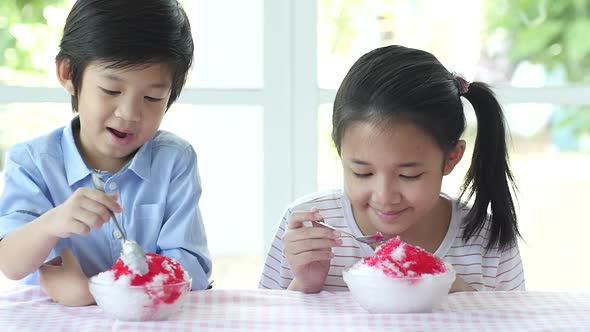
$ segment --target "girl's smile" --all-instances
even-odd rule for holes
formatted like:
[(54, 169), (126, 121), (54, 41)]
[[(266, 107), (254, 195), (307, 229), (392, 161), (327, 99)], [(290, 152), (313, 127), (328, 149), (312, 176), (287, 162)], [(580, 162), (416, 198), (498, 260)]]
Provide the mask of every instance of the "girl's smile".
[(379, 219), (384, 223), (388, 224), (392, 224), (396, 222), (409, 208), (405, 208), (400, 210), (394, 211), (385, 211), (374, 208), (371, 208), (372, 210)]
[(416, 234), (433, 228), (433, 225), (443, 225), (449, 222), (447, 217), (436, 213), (445, 202), (440, 198), (442, 178), (451, 171), (458, 160), (450, 162), (434, 139), (421, 129), (406, 120), (387, 124), (364, 121), (353, 123), (345, 130), (341, 146), (345, 191), (351, 203), (356, 223), (364, 234), (372, 234), (378, 231), (388, 236), (399, 235), (403, 237), (412, 237)]

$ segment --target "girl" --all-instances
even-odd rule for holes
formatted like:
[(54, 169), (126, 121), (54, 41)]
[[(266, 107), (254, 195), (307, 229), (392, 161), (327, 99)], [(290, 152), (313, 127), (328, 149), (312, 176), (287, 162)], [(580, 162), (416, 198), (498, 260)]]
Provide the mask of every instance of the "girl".
[[(493, 93), (485, 83), (476, 82), (470, 83), (450, 72), (429, 52), (399, 46), (390, 46), (376, 49), (362, 56), (351, 68), (338, 90), (334, 104), (332, 137), (343, 164), (344, 189), (312, 194), (301, 198), (290, 205), (283, 217), (267, 258), (259, 287), (288, 289), (311, 293), (327, 290), (347, 290), (341, 271), (363, 257), (373, 255), (374, 248), (312, 222), (323, 220), (331, 225), (358, 236), (374, 234), (378, 231), (388, 237), (399, 235), (404, 241), (421, 247), (454, 266), (458, 276), (450, 291), (494, 290), (523, 290), (525, 285), (522, 265), (517, 244), (519, 234), (511, 190), (515, 183), (508, 165), (503, 112)], [(450, 173), (462, 158), (467, 144), (461, 138), (465, 124), (461, 95), (473, 105), (478, 121), (478, 131), (471, 164), (458, 200), (441, 193), (442, 178)], [(468, 207), (460, 201), (466, 193), (466, 200), (474, 198), (472, 207)], [(314, 227), (305, 227), (311, 220)]]

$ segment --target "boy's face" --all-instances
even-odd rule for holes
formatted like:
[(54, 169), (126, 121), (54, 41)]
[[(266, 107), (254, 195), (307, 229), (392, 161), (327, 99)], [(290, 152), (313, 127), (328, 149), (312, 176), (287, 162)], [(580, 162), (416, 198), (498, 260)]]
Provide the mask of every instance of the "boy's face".
[(438, 223), (443, 223), (446, 216), (441, 216), (439, 212), (444, 201), (440, 198), (441, 185), (443, 176), (449, 173), (460, 159), (464, 146), (464, 142), (458, 144), (458, 148), (445, 157), (441, 149), (431, 137), (414, 125), (406, 122), (387, 126), (373, 124), (365, 122), (356, 122), (345, 130), (341, 145), (341, 154), (344, 178), (344, 189), (351, 202), (356, 221), (360, 229), (366, 234), (374, 234), (376, 230), (388, 235), (398, 235), (412, 238)]
[(142, 145), (152, 137), (159, 127), (166, 110), (171, 88), (171, 74), (166, 65), (162, 64), (156, 64), (120, 69), (107, 68), (108, 64), (96, 62), (92, 62), (87, 67), (84, 73), (78, 98), (78, 109), (81, 127), (77, 139), (78, 146), (86, 162), (93, 168), (115, 172), (119, 170), (133, 155)]

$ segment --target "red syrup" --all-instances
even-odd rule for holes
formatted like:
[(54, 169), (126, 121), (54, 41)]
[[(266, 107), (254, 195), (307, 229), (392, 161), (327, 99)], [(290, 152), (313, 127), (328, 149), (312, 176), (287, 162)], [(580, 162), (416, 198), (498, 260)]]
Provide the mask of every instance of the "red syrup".
[(387, 275), (394, 277), (418, 277), (424, 274), (438, 274), (446, 272), (447, 269), (442, 260), (419, 247), (408, 244), (402, 241), (398, 236), (391, 239), (379, 247), (373, 256), (364, 258), (363, 263), (369, 266), (375, 267), (381, 270)]

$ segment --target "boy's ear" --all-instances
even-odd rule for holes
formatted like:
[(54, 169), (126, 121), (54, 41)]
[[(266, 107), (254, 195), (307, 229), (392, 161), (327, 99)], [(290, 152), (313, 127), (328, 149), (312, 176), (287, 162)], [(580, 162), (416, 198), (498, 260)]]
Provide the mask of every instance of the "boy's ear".
[(69, 59), (62, 58), (56, 61), (56, 72), (58, 80), (68, 93), (73, 96), (75, 95), (75, 89), (72, 81), (70, 68), (70, 64)]
[(446, 156), (443, 171), (443, 175), (448, 175), (460, 161), (465, 151), (466, 146), (466, 142), (463, 140), (459, 140), (453, 149), (448, 152)]

